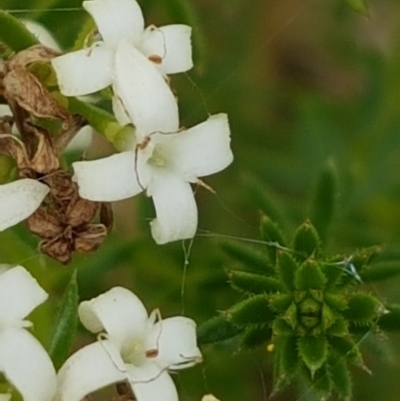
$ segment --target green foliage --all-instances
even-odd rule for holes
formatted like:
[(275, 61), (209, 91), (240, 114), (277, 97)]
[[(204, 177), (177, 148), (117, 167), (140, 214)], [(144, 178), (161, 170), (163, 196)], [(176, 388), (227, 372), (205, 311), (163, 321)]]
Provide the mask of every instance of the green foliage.
[(223, 251), (233, 258), (242, 263), (248, 266), (250, 266), (253, 271), (261, 271), (268, 272), (270, 263), (268, 256), (250, 247), (238, 242), (226, 241), (221, 241), (219, 245)]
[(263, 325), (273, 320), (275, 315), (269, 304), (269, 298), (265, 295), (257, 295), (249, 298), (235, 305), (226, 312), (227, 319), (237, 326), (258, 325), (262, 324)]
[(364, 282), (374, 282), (382, 280), (386, 280), (394, 277), (400, 274), (400, 261), (389, 261), (385, 262), (376, 263), (371, 266), (369, 266), (362, 271), (360, 275)]
[[(302, 378), (319, 397), (328, 398), (335, 393), (342, 399), (348, 400), (352, 393), (352, 383), (349, 370), (351, 363), (367, 371), (361, 355), (360, 337), (386, 328), (400, 330), (399, 308), (393, 306), (388, 312), (377, 298), (363, 290), (360, 275), (371, 280), (380, 279), (383, 275), (368, 273), (375, 268), (369, 265), (379, 253), (380, 247), (360, 249), (350, 256), (344, 255), (328, 256), (323, 252), (319, 234), (309, 220), (296, 228), (291, 248), (281, 245), (280, 228), (272, 220), (264, 216), (260, 227), (263, 238), (269, 242), (266, 251), (274, 263), (269, 272), (258, 270), (256, 274), (237, 270), (228, 272), (231, 286), (249, 297), (234, 305), (222, 314), (226, 320), (239, 329), (240, 347), (251, 348), (268, 343), (273, 344), (274, 360), (274, 382), (273, 393), (279, 392), (295, 379)], [(241, 246), (238, 260), (251, 270), (255, 262), (249, 257), (241, 257), (246, 253)], [(231, 245), (224, 248), (231, 257), (235, 252)], [(398, 270), (391, 265), (390, 272), (384, 274), (395, 275)], [(214, 318), (215, 332), (219, 330), (217, 322)], [(226, 325), (226, 321), (221, 321), (221, 329)]]
[(261, 237), (267, 242), (266, 244), (268, 252), (269, 257), (273, 263), (275, 263), (278, 249), (286, 246), (286, 242), (283, 235), (281, 230), (275, 222), (267, 216), (263, 215), (261, 219), (260, 227), (261, 233)]
[(299, 355), (301, 359), (309, 369), (312, 379), (316, 371), (322, 367), (325, 363), (327, 359), (328, 353), (328, 346), (326, 338), (321, 336), (321, 337), (304, 336), (298, 339), (298, 347)]
[(268, 293), (273, 292), (280, 291), (282, 286), (280, 282), (276, 279), (257, 274), (240, 271), (234, 271), (232, 270), (228, 272), (229, 281), (232, 287), (240, 291), (243, 291), (249, 294), (253, 294)]
[(368, 15), (368, 9), (367, 5), (366, 0), (346, 0), (347, 4), (354, 10), (359, 13), (364, 15)]
[(310, 222), (306, 221), (297, 229), (294, 235), (293, 243), (292, 248), (293, 246), (294, 256), (300, 261), (304, 261), (311, 256), (318, 257), (320, 250), (320, 239), (318, 234), (316, 230)]
[(298, 270), (298, 265), (289, 253), (281, 251), (279, 251), (277, 261), (277, 270), (279, 278), (282, 283), (287, 290), (291, 291), (295, 289), (295, 284), (294, 284), (297, 268)]
[(229, 339), (236, 336), (243, 331), (243, 330), (235, 326), (232, 322), (227, 320), (226, 316), (221, 314), (222, 315), (217, 316), (198, 327), (197, 333), (197, 337), (199, 344), (206, 344), (213, 343)]
[(54, 331), (50, 347), (49, 353), (52, 359), (56, 369), (60, 368), (69, 355), (76, 334), (78, 319), (78, 311), (77, 313), (79, 299), (78, 290), (78, 286), (76, 278), (77, 274), (76, 269), (72, 275), (71, 279), (65, 291), (63, 298), (57, 317)]
[(392, 332), (390, 331), (399, 332), (400, 330), (400, 305), (391, 305), (386, 307), (387, 309), (386, 313), (383, 314), (379, 319), (378, 324), (381, 329), (385, 331)]
[(315, 192), (311, 212), (311, 220), (323, 241), (327, 239), (327, 234), (333, 219), (338, 194), (337, 181), (337, 173), (333, 161), (329, 161), (324, 167), (324, 168), (320, 175)]
[(14, 17), (5, 11), (0, 10), (0, 43), (6, 44), (11, 50), (16, 51), (20, 51), (25, 49), (31, 46), (38, 44), (38, 40), (25, 26), (20, 20)]

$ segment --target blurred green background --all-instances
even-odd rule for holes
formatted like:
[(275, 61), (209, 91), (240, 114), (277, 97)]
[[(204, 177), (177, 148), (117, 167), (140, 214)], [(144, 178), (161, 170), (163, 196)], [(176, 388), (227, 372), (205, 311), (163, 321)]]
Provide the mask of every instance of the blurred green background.
[[(154, 215), (151, 201), (142, 195), (126, 201), (115, 203), (116, 226), (113, 234), (95, 254), (76, 256), (72, 264), (65, 267), (38, 253), (36, 240), (28, 235), (23, 225), (0, 234), (0, 262), (23, 264), (29, 268), (53, 299), (34, 313), (35, 332), (46, 345), (50, 340), (55, 311), (73, 269), (77, 267), (81, 299), (88, 299), (116, 285), (126, 286), (139, 295), (149, 310), (159, 307), (164, 317), (182, 313), (201, 323), (242, 298), (229, 287), (224, 269), (233, 266), (218, 247), (221, 234), (257, 241), (260, 210), (248, 186), (249, 178), (258, 180), (266, 195), (281, 212), (289, 231), (307, 218), (316, 181), (327, 162), (335, 164), (339, 180), (338, 204), (327, 247), (332, 252), (353, 252), (357, 247), (385, 244), (384, 258), (400, 258), (400, 3), (396, 0), (369, 0), (369, 17), (358, 14), (343, 0), (141, 0), (147, 24), (189, 23), (194, 29), (195, 68), (188, 73), (172, 77), (172, 84), (179, 96), (182, 125), (191, 126), (207, 118), (208, 113), (227, 112), (230, 118), (235, 162), (226, 170), (204, 181), (215, 190), (216, 195), (200, 187), (196, 192), (200, 215), (198, 234), (192, 242), (156, 246), (150, 237), (149, 222)], [(267, 401), (271, 388), (271, 356), (264, 347), (253, 352), (235, 353), (227, 346), (204, 347), (205, 363), (175, 376), (182, 401), (200, 400), (203, 394), (211, 392), (223, 401)], [(66, 50), (72, 45), (86, 17), (79, 0), (0, 0), (1, 9), (11, 10), (15, 16), (37, 20), (49, 28)], [(354, 401), (380, 400), (399, 401), (400, 336), (388, 338), (392, 350), (387, 354), (366, 350), (365, 360), (373, 375), (354, 369)], [(369, 289), (386, 302), (400, 302), (399, 282), (391, 281)], [(274, 400), (314, 400), (308, 391), (294, 387), (283, 394), (275, 395)], [(100, 138), (88, 153), (92, 158), (111, 153), (110, 147)], [(82, 328), (76, 347), (93, 340)], [(33, 11), (17, 11), (28, 8)]]

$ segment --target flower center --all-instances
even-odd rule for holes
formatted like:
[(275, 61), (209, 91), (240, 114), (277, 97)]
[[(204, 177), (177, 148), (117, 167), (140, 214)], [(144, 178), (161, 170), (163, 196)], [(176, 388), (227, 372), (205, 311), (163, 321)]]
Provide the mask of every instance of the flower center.
[(130, 345), (130, 346), (125, 349), (122, 353), (122, 357), (124, 361), (124, 362), (138, 366), (142, 365), (145, 361), (146, 357), (146, 353), (143, 341), (140, 339), (135, 339)]
[(165, 152), (163, 152), (163, 149), (159, 146), (155, 146), (154, 150), (153, 150), (152, 154), (148, 160), (148, 162), (151, 166), (156, 167), (165, 167), (167, 161), (165, 156)]

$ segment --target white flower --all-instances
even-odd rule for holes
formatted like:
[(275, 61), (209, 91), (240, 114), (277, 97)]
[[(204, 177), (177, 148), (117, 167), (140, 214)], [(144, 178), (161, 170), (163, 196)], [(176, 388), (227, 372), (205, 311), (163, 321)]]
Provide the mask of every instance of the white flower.
[[(144, 19), (140, 7), (135, 0), (92, 0), (83, 2), (83, 6), (91, 15), (95, 21), (102, 40), (94, 43), (90, 48), (72, 52), (56, 58), (51, 62), (56, 72), (60, 89), (65, 96), (79, 96), (89, 94), (100, 90), (112, 84), (115, 78), (114, 57), (117, 52), (121, 53), (120, 45), (126, 42), (131, 44), (140, 51), (149, 64), (157, 67), (161, 74), (171, 74), (186, 71), (192, 67), (191, 28), (185, 25), (170, 25), (158, 28), (151, 26), (144, 30)], [(135, 70), (129, 73), (135, 74)]]
[(22, 19), (21, 21), (29, 31), (35, 35), (40, 43), (46, 46), (51, 49), (58, 51), (61, 51), (59, 44), (55, 40), (50, 32), (44, 26), (37, 22), (32, 20)]
[(127, 379), (138, 401), (178, 401), (175, 386), (167, 370), (177, 370), (192, 366), (202, 360), (201, 354), (196, 344), (195, 324), (191, 319), (184, 317), (175, 317), (157, 321), (157, 311), (152, 312), (149, 317), (140, 300), (132, 292), (120, 287), (116, 287), (98, 297), (80, 304), (78, 312), (83, 325), (93, 333), (106, 332), (99, 341), (82, 348), (68, 359), (58, 373), (58, 388), (55, 401), (79, 401), (88, 394), (111, 384)]
[[(47, 299), (47, 294), (38, 284), (28, 271), (21, 266), (6, 269), (10, 266), (0, 265), (0, 372), (3, 373), (8, 382), (17, 389), (25, 401), (52, 401), (56, 388), (56, 374), (50, 358), (39, 342), (24, 328), (31, 324), (24, 319), (30, 312)], [(9, 394), (0, 394), (0, 399), (6, 400)]]
[(146, 189), (148, 195), (153, 197), (157, 218), (151, 222), (152, 235), (157, 243), (162, 244), (172, 241), (194, 237), (197, 227), (197, 208), (192, 189), (189, 183), (198, 183), (198, 177), (203, 177), (218, 172), (230, 164), (233, 158), (230, 146), (230, 131), (226, 114), (219, 114), (211, 117), (206, 121), (190, 129), (179, 132), (177, 128), (173, 133), (155, 133), (136, 146), (136, 150), (123, 152), (106, 158), (93, 161), (75, 162), (73, 166), (75, 174), (74, 179), (78, 182), (80, 196), (93, 201), (114, 201), (124, 199), (135, 195)]
[(36, 180), (27, 178), (23, 179), (20, 179), (13, 182), (0, 185), (0, 232), (15, 225), (24, 220), (34, 213), (49, 192), (49, 187)]

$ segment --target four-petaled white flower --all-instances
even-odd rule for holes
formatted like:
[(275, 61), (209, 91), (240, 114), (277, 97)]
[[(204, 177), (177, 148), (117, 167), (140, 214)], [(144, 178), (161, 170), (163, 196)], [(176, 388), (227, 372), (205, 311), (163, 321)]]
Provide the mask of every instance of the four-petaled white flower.
[(79, 401), (88, 394), (111, 384), (126, 380), (128, 381), (138, 401), (177, 401), (178, 397), (175, 386), (168, 372), (193, 366), (203, 360), (196, 343), (195, 324), (193, 320), (180, 316), (157, 321), (158, 311), (153, 311), (149, 316), (140, 300), (132, 292), (120, 287), (116, 287), (89, 301), (85, 301), (80, 304), (78, 312), (83, 325), (95, 334), (105, 330), (106, 334), (99, 335), (99, 341), (80, 349), (67, 360), (58, 373), (58, 388), (55, 401)]
[(74, 178), (78, 184), (81, 197), (95, 201), (114, 201), (124, 199), (135, 195), (145, 190), (153, 199), (157, 217), (151, 223), (152, 236), (159, 245), (176, 240), (191, 238), (196, 234), (198, 218), (197, 208), (192, 189), (190, 183), (198, 182), (198, 178), (218, 172), (231, 163), (233, 157), (230, 148), (230, 133), (227, 116), (223, 113), (211, 117), (206, 121), (190, 129), (178, 132), (178, 128), (170, 133), (155, 133), (141, 144), (136, 144), (136, 151), (127, 151), (94, 161), (77, 162), (73, 164), (75, 174)]
[(179, 115), (175, 100), (166, 82), (160, 75), (154, 66), (148, 66), (147, 59), (128, 42), (120, 46), (126, 48), (125, 55), (117, 54), (115, 59), (116, 73), (124, 78), (116, 83), (119, 96), (119, 106), (123, 105), (123, 109), (117, 116), (121, 122), (125, 117), (135, 125), (136, 135), (130, 150), (95, 161), (77, 162), (73, 164), (75, 174), (74, 179), (78, 182), (80, 196), (93, 201), (113, 201), (125, 199), (146, 190), (148, 195), (153, 197), (157, 217), (151, 224), (152, 234), (156, 242), (160, 244), (194, 237), (197, 227), (197, 209), (190, 183), (197, 183), (199, 177), (204, 177), (222, 170), (232, 162), (233, 156), (230, 147), (230, 131), (227, 117), (224, 113), (212, 116), (206, 121), (186, 131), (179, 128)]
[(116, 54), (123, 54), (126, 49), (125, 43), (129, 43), (139, 50), (149, 65), (156, 65), (161, 74), (172, 74), (186, 71), (192, 68), (191, 30), (189, 26), (179, 24), (166, 26), (158, 28), (151, 26), (145, 29), (143, 16), (140, 7), (135, 0), (92, 0), (83, 2), (83, 7), (93, 17), (102, 40), (96, 42), (89, 48), (72, 52), (56, 58), (51, 62), (56, 72), (60, 89), (65, 96), (79, 96), (89, 94), (100, 90), (112, 84), (119, 79), (119, 74), (115, 71), (114, 60)]
[[(25, 401), (51, 401), (56, 391), (56, 374), (50, 358), (40, 343), (25, 328), (31, 325), (25, 318), (30, 312), (47, 299), (47, 294), (38, 284), (28, 271), (21, 266), (12, 267), (0, 264), (0, 372), (3, 373), (8, 382), (17, 389)], [(7, 399), (9, 394), (0, 394), (0, 399)]]

